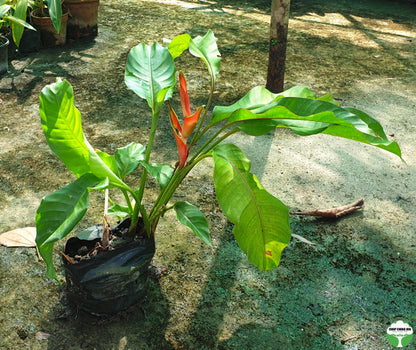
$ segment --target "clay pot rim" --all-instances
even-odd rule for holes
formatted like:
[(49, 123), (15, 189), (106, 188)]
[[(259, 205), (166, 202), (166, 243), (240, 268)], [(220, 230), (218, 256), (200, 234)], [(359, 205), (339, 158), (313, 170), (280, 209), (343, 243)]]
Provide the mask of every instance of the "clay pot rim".
[[(34, 18), (52, 18), (49, 16), (39, 16), (35, 14), (40, 11), (38, 10), (40, 9), (36, 9), (32, 11), (31, 10), (30, 16)], [(69, 13), (68, 9), (64, 8), (63, 7), (62, 12), (63, 10), (61, 18), (67, 17), (69, 14)]]

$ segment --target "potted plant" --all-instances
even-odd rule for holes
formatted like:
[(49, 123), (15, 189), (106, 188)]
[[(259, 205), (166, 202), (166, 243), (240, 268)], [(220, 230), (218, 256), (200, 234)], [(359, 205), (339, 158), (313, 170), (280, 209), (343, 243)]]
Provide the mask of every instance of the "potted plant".
[(32, 4), (31, 19), (33, 25), (39, 30), (41, 37), (41, 46), (46, 48), (47, 47), (61, 46), (66, 44), (66, 32), (68, 17), (68, 11), (63, 9), (61, 0), (33, 0)]
[(69, 17), (67, 27), (67, 35), (69, 39), (90, 38), (97, 36), (98, 32), (98, 16), (99, 0), (64, 0), (64, 6), (68, 9)]
[[(238, 101), (230, 106), (216, 106), (210, 114), (210, 107), (220, 66), (220, 56), (213, 33), (209, 30), (205, 36), (192, 38), (187, 34), (179, 35), (162, 47), (157, 42), (152, 45), (140, 44), (129, 51), (124, 78), (127, 86), (148, 103), (151, 113), (151, 127), (146, 146), (134, 142), (116, 150), (114, 155), (95, 150), (85, 138), (82, 129), (80, 112), (75, 108), (72, 88), (66, 80), (60, 80), (44, 88), (40, 95), (40, 117), (46, 139), (51, 149), (77, 177), (76, 181), (55, 192), (44, 197), (36, 213), (37, 245), (40, 253), (47, 265), (47, 275), (56, 278), (53, 262), (53, 243), (66, 237), (83, 217), (88, 207), (89, 192), (93, 190), (104, 191), (106, 196), (102, 226), (87, 230), (68, 240), (63, 253), (70, 296), (77, 305), (93, 314), (113, 313), (138, 301), (144, 293), (146, 282), (146, 269), (154, 251), (154, 238), (159, 220), (167, 211), (174, 210), (179, 221), (189, 227), (205, 242), (210, 244), (209, 228), (203, 213), (193, 204), (182, 201), (171, 203), (172, 196), (189, 172), (205, 158), (213, 158), (214, 166), (213, 178), (218, 202), (225, 215), (234, 225), (233, 232), (239, 246), (253, 264), (264, 271), (277, 267), (283, 250), (291, 238), (288, 209), (280, 200), (269, 194), (250, 170), (250, 162), (236, 145), (224, 142), (229, 136), (240, 132), (253, 136), (263, 135), (276, 128), (289, 128), (298, 135), (305, 136), (321, 133), (342, 137), (372, 145), (402, 157), (398, 144), (388, 140), (380, 124), (374, 119), (363, 112), (352, 108), (343, 108), (329, 95), (318, 98), (306, 87), (295, 87), (276, 95), (261, 87), (254, 88)], [(185, 51), (202, 60), (207, 66), (211, 84), (206, 105), (192, 112), (184, 73), (178, 72), (183, 118), (182, 124), (170, 103), (176, 83), (176, 71), (175, 60)], [(152, 148), (162, 107), (167, 102), (170, 121), (178, 150), (178, 161), (174, 164), (163, 165), (151, 163)], [(156, 179), (160, 187), (155, 201), (151, 203), (144, 202), (148, 176)], [(129, 186), (128, 178), (134, 174), (140, 175), (140, 186), (136, 189)], [(111, 214), (116, 215), (122, 222), (114, 228), (109, 228), (107, 216)], [(126, 201), (122, 204), (112, 202), (113, 191), (120, 191)], [(105, 207), (108, 202), (112, 204), (110, 208)]]
[[(5, 73), (8, 67), (8, 52), (10, 51), (10, 47), (19, 47), (24, 28), (35, 30), (30, 24), (26, 22), (27, 9), (28, 5), (28, 0), (0, 0), (0, 74)], [(12, 39), (14, 45), (8, 45)]]

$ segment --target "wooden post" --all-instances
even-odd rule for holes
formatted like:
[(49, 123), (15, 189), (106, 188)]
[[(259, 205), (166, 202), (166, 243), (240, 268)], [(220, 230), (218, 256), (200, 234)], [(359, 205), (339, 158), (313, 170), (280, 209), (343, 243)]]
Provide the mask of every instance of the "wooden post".
[(290, 8), (290, 0), (272, 0), (271, 11), (270, 40), (269, 59), (266, 88), (274, 93), (283, 92), (286, 54), (288, 27)]

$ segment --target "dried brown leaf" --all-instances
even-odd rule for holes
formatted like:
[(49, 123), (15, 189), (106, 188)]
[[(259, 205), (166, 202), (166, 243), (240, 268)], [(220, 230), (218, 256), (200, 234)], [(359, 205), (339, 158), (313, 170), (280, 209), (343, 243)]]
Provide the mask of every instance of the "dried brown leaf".
[(36, 339), (39, 340), (45, 340), (49, 338), (51, 334), (39, 331), (35, 334)]
[(315, 216), (327, 218), (339, 218), (341, 217), (349, 214), (364, 207), (364, 201), (365, 200), (361, 199), (357, 201), (348, 205), (336, 208), (324, 210), (301, 211), (292, 213), (294, 215), (302, 215)]
[(9, 231), (4, 233), (0, 235), (0, 245), (3, 245), (7, 247), (36, 247), (36, 244), (35, 240), (36, 236), (36, 227), (26, 227), (24, 228), (20, 228)]

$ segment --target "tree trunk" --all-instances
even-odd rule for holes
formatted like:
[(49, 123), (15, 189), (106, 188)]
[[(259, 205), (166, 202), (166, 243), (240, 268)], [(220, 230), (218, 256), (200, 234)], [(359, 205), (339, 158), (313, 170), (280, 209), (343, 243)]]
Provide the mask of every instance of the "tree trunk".
[(271, 11), (270, 42), (268, 71), (266, 88), (274, 93), (283, 92), (285, 65), (288, 28), (290, 6), (290, 0), (272, 0)]

